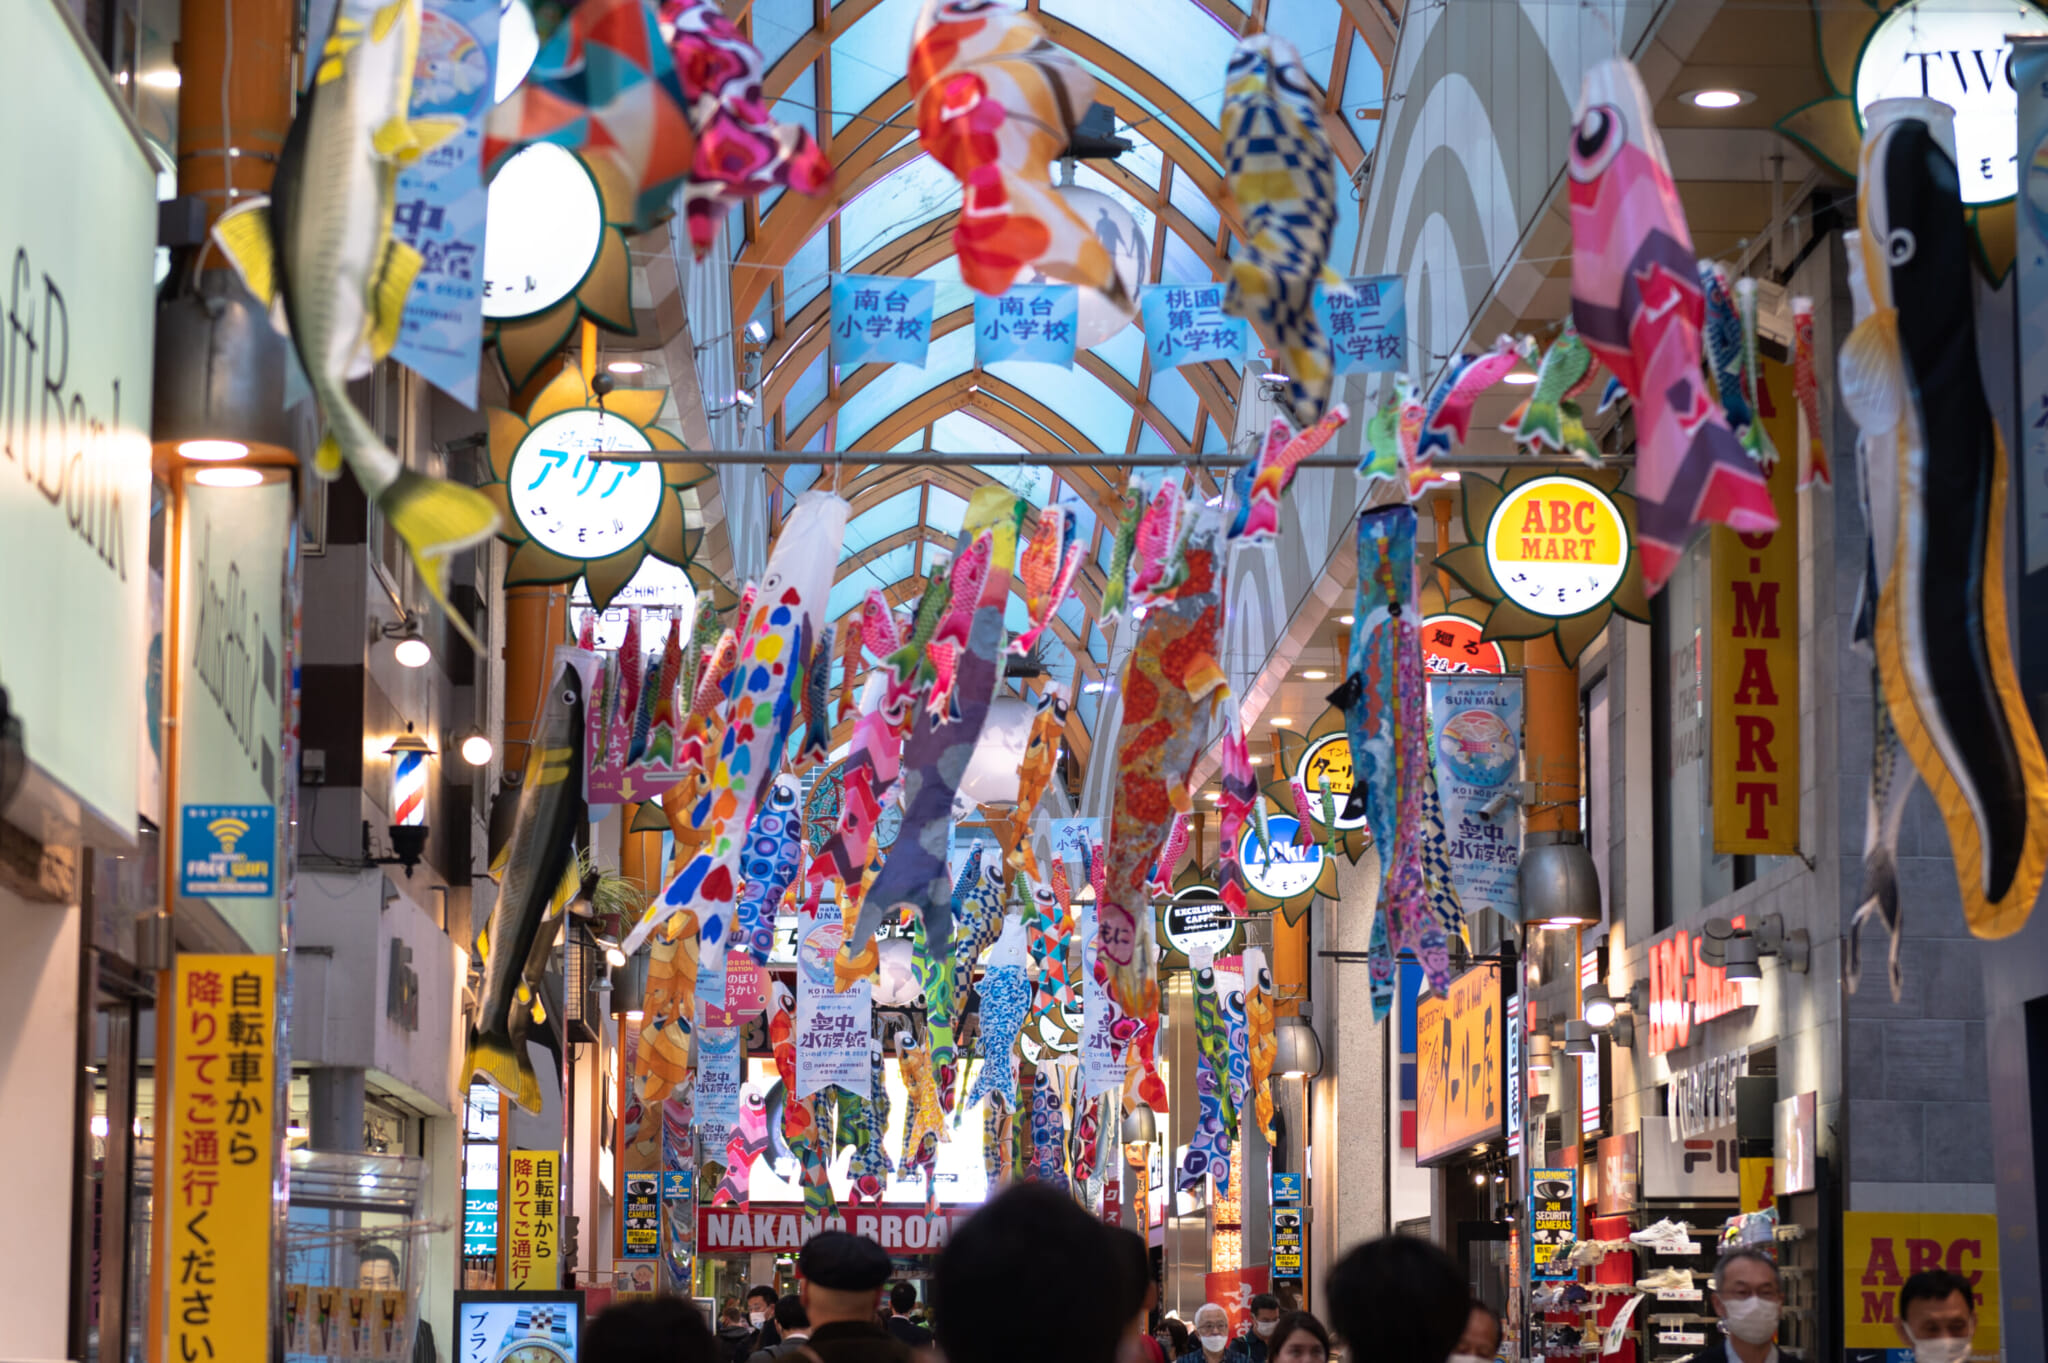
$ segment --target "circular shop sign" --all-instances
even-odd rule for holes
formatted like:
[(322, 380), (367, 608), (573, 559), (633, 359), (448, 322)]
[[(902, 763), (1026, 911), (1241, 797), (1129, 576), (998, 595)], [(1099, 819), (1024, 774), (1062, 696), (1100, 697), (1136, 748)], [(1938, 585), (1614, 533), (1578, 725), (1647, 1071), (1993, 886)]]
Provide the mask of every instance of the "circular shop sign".
[(1204, 885), (1195, 885), (1179, 891), (1164, 909), (1164, 935), (1169, 945), (1184, 956), (1192, 956), (1196, 950), (1205, 950), (1214, 955), (1225, 954), (1237, 936), (1238, 922), (1216, 890)]
[(1615, 503), (1600, 488), (1576, 478), (1554, 475), (1534, 479), (1510, 491), (1498, 505), (1486, 529), (1484, 544), (1489, 571), (1505, 597), (1532, 612), (1552, 619), (1583, 615), (1606, 602), (1626, 575), (1631, 549), (1625, 521)]
[(2048, 22), (2048, 12), (2022, 0), (1909, 0), (1889, 11), (1871, 32), (1856, 63), (1853, 94), (1859, 131), (1866, 126), (1865, 112), (1874, 101), (1889, 98), (1931, 98), (1953, 108), (1955, 147), (1962, 199), (1968, 205), (1984, 205), (2013, 198), (2019, 178), (2015, 149), (2017, 98), (2012, 69), (2013, 50), (2007, 34), (2038, 29)]
[(1310, 809), (1315, 821), (1322, 824), (1321, 782), (1327, 777), (1337, 816), (1334, 827), (1342, 832), (1364, 827), (1367, 821), (1362, 811), (1354, 818), (1346, 818), (1343, 813), (1354, 784), (1352, 757), (1346, 735), (1337, 731), (1312, 742), (1304, 752), (1295, 773), (1307, 793)]
[(505, 162), (489, 185), (485, 236), (483, 316), (490, 321), (510, 321), (540, 314), (571, 295), (583, 282), (598, 259), (606, 224), (596, 181), (572, 152), (551, 143), (532, 143)]
[[(617, 651), (624, 644), (631, 610), (637, 608), (643, 611), (642, 646), (653, 648), (665, 643), (670, 620), (681, 619), (683, 640), (690, 639), (695, 619), (696, 587), (687, 570), (649, 555), (603, 613), (597, 613), (594, 628), (595, 643), (600, 650)], [(578, 578), (570, 593), (571, 627), (578, 635), (593, 612), (586, 578)], [(613, 465), (609, 468), (641, 466)]]
[(1506, 673), (1505, 655), (1497, 643), (1484, 640), (1482, 624), (1460, 615), (1446, 613), (1425, 617), (1423, 624), (1423, 656), (1426, 671), (1434, 675), (1482, 674), (1499, 675)]
[(1272, 856), (1269, 864), (1260, 848), (1255, 828), (1247, 826), (1240, 840), (1239, 859), (1249, 885), (1255, 892), (1275, 901), (1293, 900), (1311, 891), (1319, 879), (1325, 854), (1319, 843), (1303, 848), (1294, 846), (1292, 841), (1300, 824), (1291, 816), (1273, 815), (1268, 818), (1268, 831), (1272, 846)]
[(546, 418), (527, 433), (513, 453), (506, 478), (512, 510), (530, 537), (550, 551), (571, 559), (595, 561), (629, 548), (649, 530), (660, 512), (664, 485), (659, 466), (649, 463), (599, 463), (587, 457), (594, 451), (644, 451), (653, 448), (645, 435), (628, 421), (592, 408), (573, 408)]

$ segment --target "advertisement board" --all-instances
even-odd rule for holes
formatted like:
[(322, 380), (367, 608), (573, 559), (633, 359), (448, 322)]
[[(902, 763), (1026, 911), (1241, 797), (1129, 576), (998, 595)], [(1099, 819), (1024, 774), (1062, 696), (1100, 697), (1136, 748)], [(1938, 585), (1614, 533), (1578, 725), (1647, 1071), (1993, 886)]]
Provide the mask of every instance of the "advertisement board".
[(1577, 1171), (1569, 1168), (1540, 1168), (1530, 1170), (1529, 1215), (1532, 1281), (1570, 1279), (1576, 1276), (1577, 1268), (1569, 1262), (1570, 1247), (1577, 1238), (1578, 1222)]
[(1977, 1298), (1978, 1327), (1972, 1357), (1999, 1357), (2000, 1321), (1998, 1217), (1988, 1214), (1851, 1211), (1843, 1213), (1843, 1344), (1845, 1348), (1896, 1348), (1903, 1344), (1894, 1326), (1898, 1291), (1910, 1274), (1930, 1269), (1943, 1269), (1968, 1279)]
[[(486, 1292), (455, 1292), (453, 1363), (498, 1363), (499, 1359), (560, 1358), (563, 1363), (576, 1363), (584, 1318), (584, 1303), (582, 1293), (551, 1291)], [(531, 1352), (514, 1352), (523, 1344), (531, 1346)]]
[(1417, 1074), (1417, 1164), (1427, 1166), (1479, 1144), (1505, 1136), (1503, 1063), (1504, 1033), (1499, 967), (1489, 964), (1478, 966), (1452, 980), (1445, 994), (1426, 997), (1418, 1005)]

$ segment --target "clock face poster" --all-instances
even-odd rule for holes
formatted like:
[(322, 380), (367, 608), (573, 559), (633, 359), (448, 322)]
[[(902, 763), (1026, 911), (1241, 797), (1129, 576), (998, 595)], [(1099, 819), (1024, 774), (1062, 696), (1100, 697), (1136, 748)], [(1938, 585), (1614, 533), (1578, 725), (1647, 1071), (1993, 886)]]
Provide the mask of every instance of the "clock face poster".
[(517, 1292), (513, 1293), (456, 1293), (454, 1363), (575, 1363), (583, 1324), (583, 1302), (580, 1293)]

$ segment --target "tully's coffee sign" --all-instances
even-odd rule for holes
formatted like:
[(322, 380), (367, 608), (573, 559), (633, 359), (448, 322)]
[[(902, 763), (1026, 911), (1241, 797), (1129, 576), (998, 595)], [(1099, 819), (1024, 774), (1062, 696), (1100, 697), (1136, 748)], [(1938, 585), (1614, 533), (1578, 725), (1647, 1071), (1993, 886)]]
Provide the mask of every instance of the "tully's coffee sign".
[(0, 143), (0, 380), (0, 584), (0, 679), (25, 725), (29, 758), (123, 839), (132, 837), (137, 811), (144, 659), (147, 642), (152, 328), (156, 215), (155, 170), (137, 132), (60, 4), (32, 3), (7, 7), (6, 41), (0, 44), (0, 126), (37, 131)]
[[(1708, 964), (1701, 956), (1703, 937), (1680, 928), (1650, 943), (1648, 957), (1650, 994), (1648, 1040), (1652, 1055), (1689, 1045), (1695, 1027), (1751, 1004), (1735, 983), (1727, 979), (1725, 970)], [(1741, 928), (1744, 919), (1735, 918), (1734, 925)]]

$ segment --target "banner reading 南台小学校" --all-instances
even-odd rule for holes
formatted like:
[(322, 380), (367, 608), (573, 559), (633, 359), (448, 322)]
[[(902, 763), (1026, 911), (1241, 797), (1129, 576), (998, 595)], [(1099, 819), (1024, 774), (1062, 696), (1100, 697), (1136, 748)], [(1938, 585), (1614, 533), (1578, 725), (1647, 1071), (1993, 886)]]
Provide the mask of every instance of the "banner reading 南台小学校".
[(1470, 676), (1432, 678), (1428, 683), (1436, 776), (1445, 829), (1447, 860), (1465, 913), (1488, 907), (1515, 921), (1521, 920), (1517, 876), (1519, 857), (1518, 805), (1498, 799), (1514, 792), (1518, 775), (1522, 718), (1522, 688), (1519, 676)]

